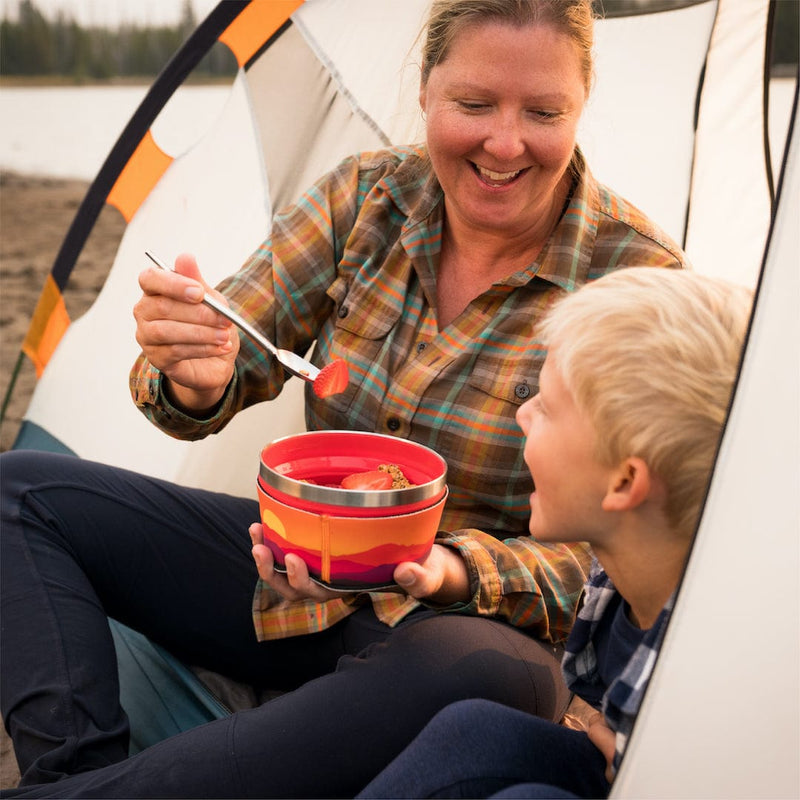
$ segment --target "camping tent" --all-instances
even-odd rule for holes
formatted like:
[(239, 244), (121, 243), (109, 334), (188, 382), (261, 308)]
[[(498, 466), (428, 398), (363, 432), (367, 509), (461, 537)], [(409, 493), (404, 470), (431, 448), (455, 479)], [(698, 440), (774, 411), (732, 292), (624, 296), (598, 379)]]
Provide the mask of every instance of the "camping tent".
[[(711, 493), (661, 661), (613, 794), (617, 796), (798, 796), (798, 501), (797, 160), (795, 131), (794, 172), (786, 172), (767, 259), (763, 258), (775, 207), (766, 132), (766, 62), (771, 3), (767, 0), (702, 0), (656, 12), (601, 20), (597, 27), (597, 80), (578, 138), (597, 177), (613, 186), (662, 224), (685, 247), (697, 270), (760, 286), (753, 330)], [(24, 348), (42, 372), (16, 446), (60, 449), (184, 483), (254, 496), (259, 445), (302, 426), (299, 380), (290, 382), (279, 400), (246, 410), (220, 434), (195, 443), (175, 441), (151, 427), (133, 406), (127, 390), (127, 373), (137, 353), (130, 310), (147, 249), (168, 261), (184, 249), (195, 253), (210, 283), (235, 270), (268, 233), (271, 215), (346, 154), (419, 139), (417, 34), (428, 0), (227, 0), (214, 10), (159, 77), (110, 154), (77, 214), (45, 288)], [(170, 141), (171, 99), (193, 67), (216, 41), (230, 47), (240, 65), (224, 110), (201, 139), (186, 146)], [(87, 314), (70, 325), (60, 296), (76, 258), (103, 204), (116, 206), (129, 222), (104, 288)], [(756, 539), (760, 553), (769, 534), (769, 569), (757, 570), (747, 545)], [(737, 677), (720, 680), (732, 667), (728, 649), (733, 639), (742, 641), (736, 652)], [(103, 396), (104, 404), (86, 404), (86, 396)], [(751, 728), (742, 736), (740, 721), (744, 712)], [(81, 382), (74, 381), (76, 362), (81, 364)]]

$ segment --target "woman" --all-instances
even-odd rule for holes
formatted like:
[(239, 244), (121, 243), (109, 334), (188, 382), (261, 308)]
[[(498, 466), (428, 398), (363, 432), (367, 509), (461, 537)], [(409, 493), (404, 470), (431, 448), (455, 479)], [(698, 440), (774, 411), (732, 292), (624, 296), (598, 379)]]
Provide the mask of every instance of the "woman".
[[(609, 271), (631, 265), (682, 267), (681, 250), (637, 210), (592, 179), (574, 139), (591, 80), (591, 7), (587, 0), (445, 0), (432, 6), (424, 47), (420, 99), (427, 121), (427, 145), (350, 157), (274, 221), (272, 236), (219, 291), (281, 347), (303, 353), (313, 342), (318, 365), (340, 356), (351, 366), (348, 391), (323, 401), (307, 393), (307, 427), (375, 430), (413, 439), (438, 450), (447, 460), (450, 496), (437, 544), (424, 564), (402, 563), (393, 577), (404, 592), (335, 596), (310, 581), (303, 561), (288, 558), (286, 576), (274, 573), (254, 502), (189, 490), (103, 466), (37, 454), (10, 453), (3, 466), (4, 646), (16, 652), (13, 664), (3, 661), (2, 707), (31, 796), (349, 796), (366, 784), (446, 705), (464, 697), (483, 697), (557, 721), (568, 702), (555, 648), (570, 628), (589, 561), (583, 546), (539, 545), (526, 534), (530, 478), (525, 472), (515, 408), (536, 391), (543, 351), (530, 343), (536, 319), (555, 297)], [(174, 274), (148, 270), (139, 279), (144, 293), (135, 310), (142, 355), (130, 376), (134, 400), (149, 418), (174, 436), (197, 438), (218, 431), (239, 409), (278, 394), (286, 376), (198, 300), (203, 278), (193, 258), (181, 257)], [(119, 703), (106, 615), (120, 619), (188, 661), (248, 682), (286, 691), (276, 700), (176, 736), (126, 760), (127, 724)]]

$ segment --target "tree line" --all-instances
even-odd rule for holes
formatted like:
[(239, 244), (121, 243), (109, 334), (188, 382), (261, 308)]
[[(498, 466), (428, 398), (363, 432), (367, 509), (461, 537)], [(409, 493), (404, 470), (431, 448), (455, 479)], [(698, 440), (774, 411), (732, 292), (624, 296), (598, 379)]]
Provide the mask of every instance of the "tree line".
[[(34, 0), (21, 0), (15, 21), (4, 17), (0, 24), (0, 73), (3, 77), (20, 76), (38, 76), (72, 80), (76, 82), (109, 80), (113, 78), (152, 77), (159, 73), (199, 24), (189, 0), (184, 0), (180, 21), (174, 26), (151, 26), (123, 25), (117, 28), (81, 26), (70, 16), (60, 12), (52, 19), (48, 19), (36, 6)], [(195, 69), (194, 76), (209, 78), (234, 75), (237, 67), (233, 54), (223, 45), (216, 44)]]
[[(198, 25), (190, 0), (184, 0), (180, 21), (176, 25), (159, 27), (127, 25), (116, 28), (80, 26), (71, 16), (60, 13), (52, 20), (43, 15), (32, 0), (21, 0), (17, 20), (5, 18), (0, 22), (0, 76), (38, 76), (72, 80), (76, 82), (109, 80), (113, 78), (140, 77), (151, 78), (159, 73)], [(778, 65), (796, 65), (798, 61), (798, 19), (800, 13), (800, 0), (781, 0), (777, 3), (771, 61)], [(216, 44), (193, 72), (197, 78), (210, 78), (235, 75), (236, 60), (225, 46)], [(684, 4), (686, 0), (594, 0), (599, 11), (608, 16), (640, 10), (645, 6), (660, 8)]]

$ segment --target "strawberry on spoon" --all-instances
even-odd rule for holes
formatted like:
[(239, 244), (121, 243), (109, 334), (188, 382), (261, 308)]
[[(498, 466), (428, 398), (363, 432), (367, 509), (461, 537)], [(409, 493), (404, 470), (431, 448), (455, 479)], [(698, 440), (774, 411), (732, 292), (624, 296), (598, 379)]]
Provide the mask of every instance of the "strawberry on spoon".
[(346, 361), (340, 359), (337, 359), (324, 366), (313, 381), (313, 390), (316, 395), (321, 398), (325, 398), (343, 392), (346, 388), (349, 381), (349, 372)]

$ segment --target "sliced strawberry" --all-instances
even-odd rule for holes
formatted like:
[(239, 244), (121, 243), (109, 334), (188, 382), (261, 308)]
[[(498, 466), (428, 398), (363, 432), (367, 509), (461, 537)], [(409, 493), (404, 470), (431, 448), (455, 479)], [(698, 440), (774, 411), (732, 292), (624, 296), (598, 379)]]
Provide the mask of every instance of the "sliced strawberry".
[(384, 490), (392, 487), (393, 481), (391, 474), (380, 470), (373, 470), (365, 472), (352, 474), (345, 477), (341, 483), (341, 488), (366, 491), (375, 490)]
[(341, 359), (336, 359), (323, 367), (313, 383), (313, 390), (318, 397), (323, 398), (340, 393), (346, 389), (349, 381), (349, 374), (347, 363)]

